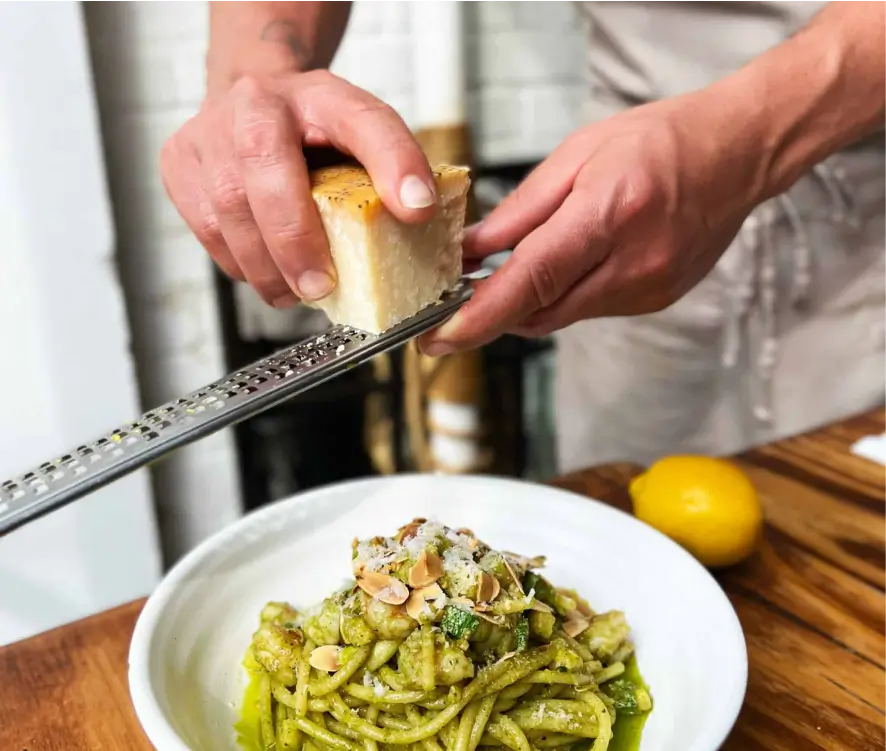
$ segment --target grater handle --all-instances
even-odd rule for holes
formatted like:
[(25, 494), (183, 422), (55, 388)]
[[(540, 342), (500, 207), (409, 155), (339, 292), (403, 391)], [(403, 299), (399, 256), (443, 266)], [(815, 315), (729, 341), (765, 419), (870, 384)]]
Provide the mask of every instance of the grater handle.
[(178, 448), (257, 414), (367, 361), (376, 355), (393, 349), (441, 324), (472, 296), (473, 288), (467, 276), (434, 304), (382, 334), (374, 335), (346, 326), (337, 326), (239, 370), (219, 381), (146, 413), (139, 418), (30, 471), (0, 484), (0, 536), (65, 505), (141, 467)]

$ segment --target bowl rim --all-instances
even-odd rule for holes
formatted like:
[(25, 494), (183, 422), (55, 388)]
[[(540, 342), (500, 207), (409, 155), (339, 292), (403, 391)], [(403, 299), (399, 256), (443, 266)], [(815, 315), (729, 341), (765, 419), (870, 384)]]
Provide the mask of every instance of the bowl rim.
[(417, 479), (454, 483), (531, 486), (577, 508), (593, 503), (599, 512), (620, 517), (637, 526), (639, 533), (657, 537), (676, 556), (697, 570), (708, 589), (713, 603), (729, 623), (729, 633), (723, 635), (732, 645), (731, 654), (735, 669), (728, 698), (723, 704), (720, 714), (711, 718), (689, 751), (717, 751), (735, 725), (746, 695), (748, 675), (747, 645), (739, 618), (726, 593), (711, 573), (685, 549), (662, 533), (623, 510), (590, 496), (538, 481), (480, 474), (462, 475), (399, 473), (394, 475), (348, 479), (301, 491), (253, 510), (208, 537), (181, 558), (168, 570), (147, 600), (136, 622), (128, 653), (128, 682), (130, 695), (137, 718), (152, 745), (160, 751), (193, 751), (181, 738), (166, 717), (153, 691), (150, 664), (152, 641), (167, 604), (182, 582), (207, 556), (241, 533), (245, 527), (259, 524), (264, 518), (283, 513), (285, 509), (349, 486), (383, 485)]

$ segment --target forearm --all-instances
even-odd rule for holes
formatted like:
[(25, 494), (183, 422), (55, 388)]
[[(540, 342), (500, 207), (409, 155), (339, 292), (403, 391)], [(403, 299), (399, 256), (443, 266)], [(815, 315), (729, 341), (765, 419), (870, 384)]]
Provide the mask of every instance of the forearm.
[(712, 102), (719, 101), (727, 117), (736, 118), (748, 139), (754, 139), (764, 154), (755, 180), (758, 198), (762, 200), (784, 191), (802, 174), (827, 156), (883, 128), (885, 104), (884, 2), (832, 2), (797, 35), (759, 57), (743, 69), (713, 85), (706, 93)]
[(210, 42), (207, 57), (207, 84), (209, 92), (226, 89), (243, 74), (267, 75), (286, 71), (304, 71), (328, 66), (342, 38), (350, 12), (351, 2), (210, 2)]

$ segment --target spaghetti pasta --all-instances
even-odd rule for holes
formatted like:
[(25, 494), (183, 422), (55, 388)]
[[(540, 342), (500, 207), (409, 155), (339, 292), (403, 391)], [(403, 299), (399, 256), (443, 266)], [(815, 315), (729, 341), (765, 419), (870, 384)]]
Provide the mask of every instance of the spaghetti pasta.
[(238, 726), (240, 743), (252, 751), (532, 751), (572, 747), (606, 751), (618, 729), (618, 717), (644, 715), (652, 709), (651, 697), (642, 682), (623, 675), (634, 653), (627, 622), (620, 611), (597, 613), (574, 591), (555, 587), (537, 572), (545, 562), (491, 549), (468, 530), (455, 530), (418, 518), (392, 536), (353, 542), (353, 583), (304, 614), (281, 602), (265, 606), (244, 663), (252, 678)]

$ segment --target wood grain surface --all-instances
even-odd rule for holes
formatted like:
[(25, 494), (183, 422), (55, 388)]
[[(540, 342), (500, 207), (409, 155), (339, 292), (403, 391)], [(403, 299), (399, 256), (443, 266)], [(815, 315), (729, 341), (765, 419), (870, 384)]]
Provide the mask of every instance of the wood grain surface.
[[(848, 453), (849, 444), (863, 435), (884, 432), (884, 412), (879, 410), (812, 433), (753, 450), (737, 458), (757, 486), (768, 518), (763, 549), (746, 563), (717, 575), (739, 615), (747, 639), (750, 665), (748, 691), (737, 725), (723, 749), (727, 751), (803, 751), (807, 749), (866, 751), (884, 748), (886, 660), (884, 637), (886, 607), (884, 557), (884, 468)], [(0, 751), (148, 751), (150, 747), (132, 710), (126, 679), (127, 653), (133, 627), (143, 602), (138, 601), (0, 649)], [(606, 501), (627, 511), (631, 507), (625, 486), (638, 469), (629, 465), (611, 465), (558, 478), (554, 484)]]
[(137, 601), (0, 649), (0, 750), (8, 751), (139, 751), (151, 749), (131, 705), (127, 680), (127, 659), (130, 637), (144, 601)]

